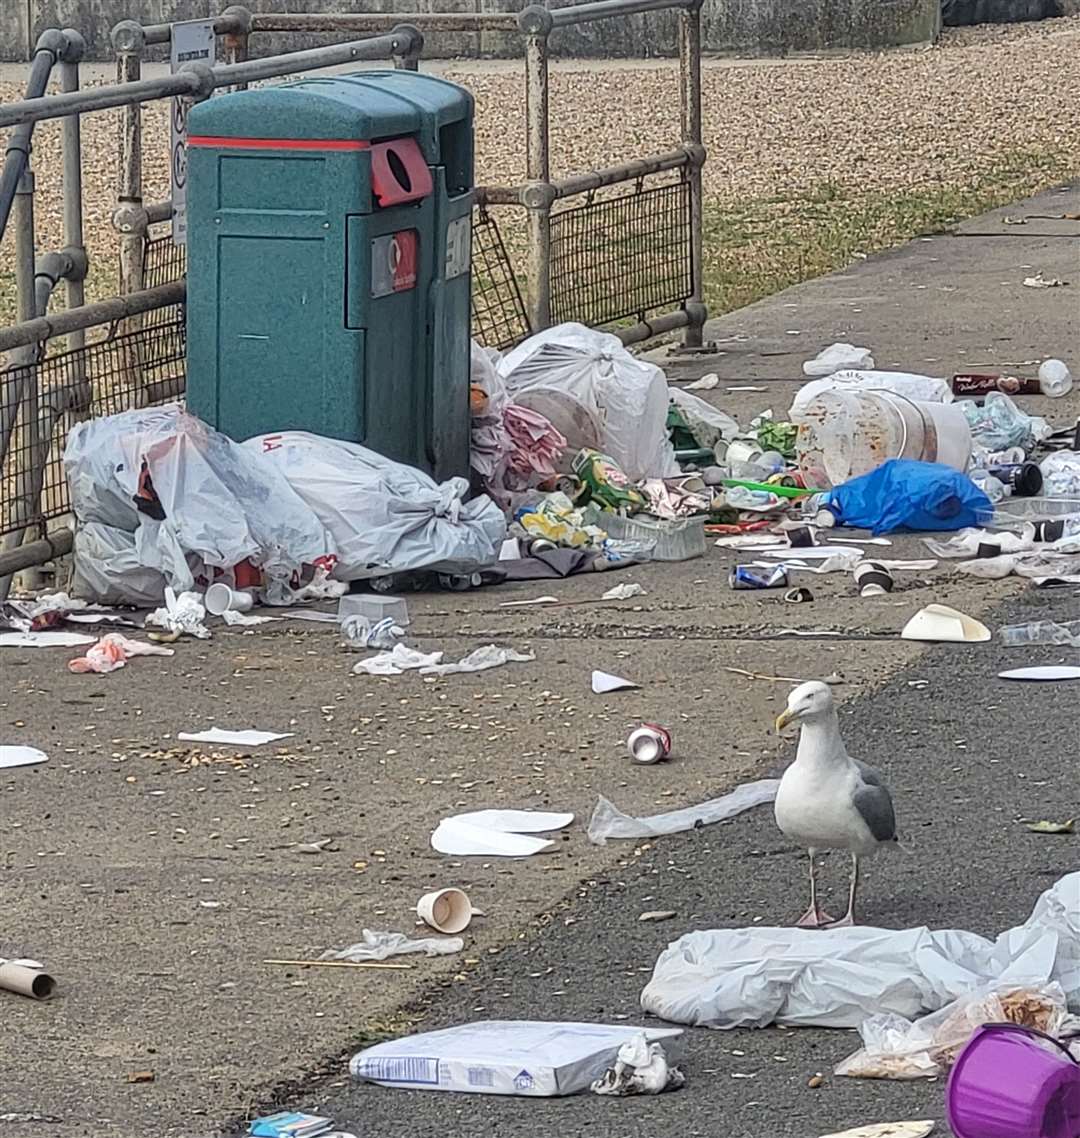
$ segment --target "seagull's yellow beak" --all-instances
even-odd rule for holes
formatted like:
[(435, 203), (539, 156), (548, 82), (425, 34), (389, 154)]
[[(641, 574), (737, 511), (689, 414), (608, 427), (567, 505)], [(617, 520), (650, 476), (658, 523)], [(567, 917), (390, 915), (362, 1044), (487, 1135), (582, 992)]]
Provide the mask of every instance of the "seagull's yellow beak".
[(775, 719), (775, 729), (778, 735), (788, 725), (797, 718), (797, 714), (790, 709), (786, 709)]

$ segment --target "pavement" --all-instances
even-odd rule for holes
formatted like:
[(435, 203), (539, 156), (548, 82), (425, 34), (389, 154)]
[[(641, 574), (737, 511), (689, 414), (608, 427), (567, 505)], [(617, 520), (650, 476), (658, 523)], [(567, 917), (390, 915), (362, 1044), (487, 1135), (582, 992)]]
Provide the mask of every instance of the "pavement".
[[(529, 1100), (413, 1093), (348, 1085), (346, 1058), (367, 1040), (481, 1016), (637, 1020), (637, 997), (660, 949), (687, 929), (792, 920), (805, 904), (803, 856), (780, 837), (766, 808), (729, 824), (652, 842), (591, 846), (577, 822), (551, 855), (506, 863), (450, 860), (430, 850), (429, 832), (446, 813), (492, 806), (568, 809), (586, 821), (599, 793), (637, 814), (700, 801), (783, 765), (793, 752), (770, 732), (789, 685), (728, 670), (806, 678), (840, 672), (843, 726), (852, 752), (886, 772), (912, 852), (869, 869), (863, 920), (892, 927), (926, 924), (992, 933), (1026, 918), (1039, 893), (1076, 864), (1077, 838), (1031, 835), (1019, 819), (1076, 815), (1074, 695), (1063, 685), (1012, 686), (995, 678), (1002, 664), (1061, 659), (1061, 650), (941, 645), (928, 650), (898, 639), (897, 630), (922, 604), (941, 599), (997, 625), (1011, 620), (1080, 617), (1076, 591), (1038, 592), (1017, 580), (980, 584), (939, 570), (902, 576), (893, 595), (872, 601), (853, 597), (846, 576), (813, 577), (814, 603), (788, 606), (777, 595), (728, 591), (729, 553), (710, 548), (705, 559), (560, 582), (408, 597), (418, 645), (456, 656), (491, 640), (538, 656), (480, 676), (359, 678), (330, 629), (293, 621), (179, 644), (173, 659), (144, 658), (107, 677), (68, 675), (65, 652), (3, 650), (0, 708), (6, 741), (42, 746), (51, 762), (0, 775), (0, 885), (6, 908), (0, 953), (44, 958), (60, 981), (60, 997), (47, 1004), (3, 996), (0, 1113), (37, 1113), (56, 1122), (0, 1124), (0, 1136), (165, 1138), (239, 1132), (246, 1118), (285, 1103), (327, 1110), (359, 1135), (438, 1132), (468, 1138), (498, 1127), (519, 1135), (609, 1136), (728, 1133), (733, 1138), (807, 1138), (867, 1121), (942, 1116), (942, 1086), (833, 1080), (831, 1067), (857, 1045), (853, 1032), (689, 1032), (680, 1046), (689, 1083), (682, 1092), (649, 1100)], [(870, 346), (880, 367), (936, 372), (1017, 367), (1052, 353), (1074, 358), (1079, 340), (1080, 226), (1027, 215), (1080, 213), (1080, 185), (1030, 200), (780, 294), (709, 325), (719, 353), (665, 363), (675, 382), (714, 370), (723, 381), (709, 399), (744, 419), (765, 407), (787, 408), (802, 361), (836, 338)], [(465, 955), (392, 973), (264, 965), (266, 959), (305, 959), (358, 940), (361, 927), (412, 930), (415, 898), (441, 884), (461, 884), (488, 915), (468, 930)], [(676, 756), (664, 767), (631, 768), (621, 750), (627, 729), (648, 718), (672, 724)], [(177, 742), (175, 733), (214, 725), (294, 732), (282, 744), (244, 753)], [(587, 687), (593, 667), (631, 676), (642, 690), (598, 698)], [(1023, 399), (1024, 407), (1064, 425), (1080, 414), (1080, 391), (1063, 400)], [(641, 582), (648, 596), (601, 605), (598, 595), (616, 580)], [(566, 602), (554, 608), (503, 608), (501, 603), (549, 593)], [(1074, 284), (1038, 291), (1019, 284), (1036, 270)], [(828, 896), (840, 897), (846, 870), (833, 858)], [(670, 922), (641, 924), (639, 913), (673, 908)], [(332, 838), (323, 854), (300, 854), (296, 844)], [(921, 543), (897, 538), (894, 556), (913, 556)]]

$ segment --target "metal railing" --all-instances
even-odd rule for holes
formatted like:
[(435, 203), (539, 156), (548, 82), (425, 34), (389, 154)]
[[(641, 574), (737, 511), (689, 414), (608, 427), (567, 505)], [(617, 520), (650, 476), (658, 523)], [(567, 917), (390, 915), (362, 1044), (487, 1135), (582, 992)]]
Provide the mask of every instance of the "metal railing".
[[(473, 333), (490, 346), (505, 348), (555, 321), (575, 320), (612, 329), (627, 344), (682, 329), (684, 346), (700, 347), (705, 314), (702, 298), (702, 189), (700, 0), (597, 0), (556, 10), (535, 6), (511, 13), (257, 13), (235, 5), (214, 20), (214, 32), (223, 39), (225, 61), (222, 65), (186, 64), (172, 75), (143, 78), (145, 49), (171, 42), (172, 26), (120, 22), (111, 33), (117, 60), (117, 83), (80, 91), (78, 73), (81, 40), (76, 32), (45, 33), (24, 100), (0, 106), (0, 128), (14, 127), (0, 187), (0, 238), (3, 234), (3, 188), (20, 162), (20, 195), (14, 195), (19, 322), (0, 331), (0, 352), (14, 352), (0, 379), (0, 597), (6, 592), (7, 575), (69, 546), (63, 531), (24, 544), (69, 509), (58, 456), (66, 426), (81, 417), (176, 397), (183, 392), (183, 254), (158, 227), (172, 218), (171, 203), (143, 203), (142, 104), (171, 96), (202, 100), (214, 91), (355, 61), (389, 59), (397, 68), (418, 69), (424, 31), (501, 32), (523, 36), (527, 179), (522, 185), (477, 187), (473, 237)], [(680, 136), (668, 152), (555, 180), (550, 163), (550, 37), (560, 28), (668, 9), (679, 11)], [(119, 237), (120, 296), (90, 305), (81, 303), (86, 261), (82, 247), (79, 115), (120, 107), (116, 227)], [(29, 167), (29, 134), (38, 120), (63, 118), (65, 250), (34, 265), (32, 177)], [(375, 36), (259, 59), (248, 58), (252, 34), (289, 32)], [(525, 214), (525, 289), (521, 288), (495, 214), (515, 209)], [(66, 277), (68, 310), (47, 314), (50, 287)], [(62, 93), (44, 95), (45, 62), (61, 64)], [(85, 332), (106, 329), (104, 340), (85, 348)], [(48, 355), (47, 345), (67, 335), (67, 351)]]

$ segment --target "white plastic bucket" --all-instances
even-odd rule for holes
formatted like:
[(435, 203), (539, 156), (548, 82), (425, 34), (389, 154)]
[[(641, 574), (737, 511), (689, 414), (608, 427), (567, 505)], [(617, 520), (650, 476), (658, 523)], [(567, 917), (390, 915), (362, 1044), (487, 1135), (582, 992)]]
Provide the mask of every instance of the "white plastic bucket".
[(873, 470), (891, 458), (907, 458), (931, 462), (940, 462), (965, 471), (971, 458), (971, 432), (960, 405), (915, 401), (885, 390), (829, 390), (815, 396), (791, 415), (798, 428), (796, 446), (799, 465), (808, 486), (827, 489)]

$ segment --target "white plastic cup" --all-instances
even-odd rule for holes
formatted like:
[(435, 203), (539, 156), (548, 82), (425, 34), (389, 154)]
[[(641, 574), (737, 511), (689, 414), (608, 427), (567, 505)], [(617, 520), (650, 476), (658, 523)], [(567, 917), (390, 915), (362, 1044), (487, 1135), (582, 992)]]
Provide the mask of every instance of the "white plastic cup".
[(428, 893), (421, 897), (416, 906), (416, 912), (422, 921), (436, 931), (447, 934), (456, 934), (466, 929), (471, 922), (473, 915), (479, 914), (481, 910), (474, 909), (466, 893), (459, 888), (446, 888)]
[(204, 598), (204, 605), (209, 615), (220, 616), (227, 611), (246, 612), (252, 609), (254, 605), (254, 596), (249, 592), (235, 590), (225, 583), (219, 582), (210, 585), (207, 589)]

